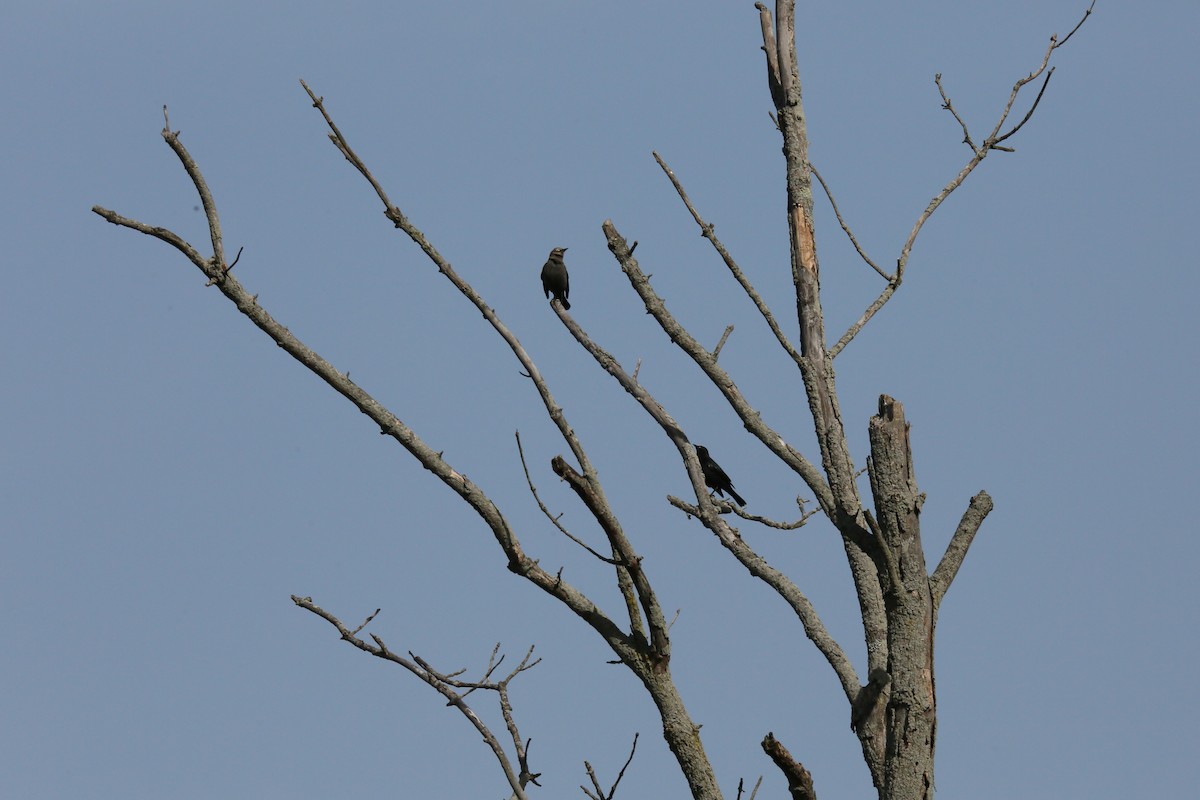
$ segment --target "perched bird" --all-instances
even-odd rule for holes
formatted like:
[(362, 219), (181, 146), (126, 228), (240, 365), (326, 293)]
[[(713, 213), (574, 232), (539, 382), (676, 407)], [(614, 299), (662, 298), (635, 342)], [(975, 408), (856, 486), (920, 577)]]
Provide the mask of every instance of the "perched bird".
[(695, 445), (696, 452), (703, 474), (706, 485), (724, 498), (725, 492), (740, 506), (745, 506), (746, 502), (734, 489), (731, 479), (727, 474), (711, 457), (707, 448), (701, 445)]
[(569, 289), (569, 276), (562, 256), (568, 248), (562, 247), (556, 247), (550, 252), (549, 257), (541, 272), (541, 279), (545, 295), (548, 299), (553, 293), (553, 297), (561, 302), (565, 310), (569, 310), (571, 307), (568, 301)]

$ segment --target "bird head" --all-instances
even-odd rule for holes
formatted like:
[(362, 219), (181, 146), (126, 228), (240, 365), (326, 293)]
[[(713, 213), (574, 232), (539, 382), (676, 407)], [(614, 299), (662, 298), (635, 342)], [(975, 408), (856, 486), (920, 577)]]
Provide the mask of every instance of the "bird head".
[(564, 247), (554, 247), (550, 253), (550, 258), (557, 258), (561, 259), (568, 248)]

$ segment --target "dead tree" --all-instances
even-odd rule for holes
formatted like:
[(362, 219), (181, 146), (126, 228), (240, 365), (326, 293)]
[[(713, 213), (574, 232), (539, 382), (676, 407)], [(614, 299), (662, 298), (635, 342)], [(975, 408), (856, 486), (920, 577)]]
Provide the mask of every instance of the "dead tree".
[[(827, 184), (810, 162), (796, 46), (794, 1), (778, 0), (774, 14), (757, 2), (774, 122), (782, 139), (787, 193), (786, 210), (799, 337), (797, 348), (662, 158), (653, 154), (701, 230), (751, 300), (803, 380), (819, 453), (806, 455), (789, 444), (755, 408), (718, 357), (723, 341), (710, 351), (678, 323), (633, 255), (638, 243), (629, 244), (611, 220), (601, 225), (609, 250), (649, 314), (724, 397), (752, 437), (807, 484), (819, 507), (790, 522), (768, 520), (711, 496), (689, 435), (653, 395), (575, 321), (557, 299), (551, 307), (579, 346), (641, 406), (676, 449), (694, 496), (667, 498), (669, 503), (710, 530), (733, 558), (787, 602), (807, 636), (832, 668), (845, 694), (849, 720), (881, 800), (916, 800), (933, 797), (936, 720), (933, 641), (939, 607), (993, 501), (984, 491), (971, 498), (947, 549), (930, 573), (921, 540), (920, 513), (924, 498), (917, 485), (904, 408), (884, 394), (868, 424), (870, 503), (862, 499), (839, 405), (834, 360), (901, 287), (915, 240), (932, 214), (989, 154), (1012, 151), (1010, 141), (1034, 116), (1052, 75), (1050, 60), (1091, 14), (1091, 7), (1065, 38), (1051, 37), (1040, 64), (1015, 83), (991, 130), (978, 139), (955, 107), (937, 75), (934, 84), (970, 151), (967, 162), (919, 214), (890, 271), (865, 254), (839, 210)], [(392, 200), (335, 123), (322, 98), (301, 82), (330, 129), (329, 139), (375, 191), (391, 223), (409, 237), (503, 339), (531, 381), (570, 454), (552, 459), (551, 470), (571, 488), (607, 540), (602, 553), (564, 529), (542, 504), (549, 519), (611, 571), (625, 608), (620, 619), (608, 616), (588, 596), (528, 554), (497, 502), (421, 439), (420, 435), (277, 321), (238, 280), (226, 258), (216, 203), (197, 165), (167, 121), (161, 134), (195, 184), (207, 217), (212, 251), (207, 255), (172, 231), (133, 220), (96, 205), (93, 211), (110, 222), (161, 239), (183, 253), (257, 327), (371, 419), (478, 514), (507, 558), (508, 569), (564, 605), (607, 644), (617, 659), (639, 679), (659, 712), (663, 734), (695, 799), (714, 800), (722, 796), (698, 731), (673, 680), (668, 621), (632, 539), (610, 504), (595, 468), (543, 375), (514, 333)], [(761, 557), (730, 523), (731, 516), (778, 528), (797, 527), (819, 509), (842, 541), (860, 608), (867, 656), (865, 686), (842, 646), (831, 636), (800, 587)], [(307, 597), (292, 597), (297, 605), (327, 620), (353, 646), (404, 667), (441, 693), (479, 729), (501, 766), (513, 797), (522, 798), (535, 779), (508, 700), (507, 683), (532, 665), (530, 652), (504, 680), (495, 680), (496, 651), (478, 682), (439, 672), (419, 657), (397, 655), (376, 635), (371, 644), (358, 636), (374, 615), (353, 631)], [(820, 294), (819, 265), (813, 218), (815, 176), (857, 253), (884, 281), (881, 292), (853, 325), (828, 346)], [(815, 798), (812, 775), (768, 732), (761, 746), (787, 779), (792, 797)], [(511, 754), (464, 701), (475, 690), (496, 691), (511, 742)], [(1011, 117), (1024, 87), (1037, 82), (1037, 93), (1018, 122)], [(589, 764), (590, 796), (613, 797), (617, 783), (606, 794)]]

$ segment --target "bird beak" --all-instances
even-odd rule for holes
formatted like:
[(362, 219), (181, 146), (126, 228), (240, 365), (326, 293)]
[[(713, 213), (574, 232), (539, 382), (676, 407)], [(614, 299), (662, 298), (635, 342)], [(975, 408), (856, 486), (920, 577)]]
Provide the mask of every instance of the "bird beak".
[(565, 252), (565, 251), (569, 249), (570, 248), (564, 247), (560, 249)]

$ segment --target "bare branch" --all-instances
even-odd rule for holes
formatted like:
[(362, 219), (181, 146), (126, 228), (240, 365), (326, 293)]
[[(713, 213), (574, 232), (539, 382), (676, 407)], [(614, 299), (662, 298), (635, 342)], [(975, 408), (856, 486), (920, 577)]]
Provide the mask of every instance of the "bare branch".
[(808, 511), (803, 510), (804, 502), (797, 496), (797, 502), (801, 509), (801, 517), (793, 522), (783, 522), (772, 520), (766, 517), (749, 513), (732, 503), (720, 501), (731, 509), (732, 513), (745, 520), (758, 523), (768, 527), (780, 530), (795, 530), (804, 526), (811, 517), (820, 512), (819, 507)]
[(1000, 137), (999, 132), (1003, 126), (1016, 100), (1018, 95), (1025, 85), (1035, 80), (1046, 70), (1053, 52), (1070, 38), (1091, 15), (1094, 4), (1094, 0), (1076, 26), (1061, 43), (1057, 39), (1057, 35), (1052, 35), (1040, 65), (1025, 77), (1016, 81), (1001, 115), (988, 138), (983, 146), (993, 149), (1004, 149), (995, 146), (1001, 141), (1011, 136), (1027, 122), (1040, 101), (1042, 94), (1049, 79), (1048, 73), (1042, 88), (1025, 118), (1006, 134)]
[(675, 420), (652, 394), (628, 374), (617, 360), (590, 337), (575, 320), (561, 310), (556, 309), (561, 320), (571, 334), (602, 368), (612, 376), (624, 390), (632, 396), (661, 428), (683, 458), (697, 498), (708, 498), (709, 508), (716, 509), (710, 497), (692, 447), (687, 436)]
[(595, 790), (595, 795), (585, 787), (581, 785), (580, 788), (590, 800), (603, 800), (603, 790), (592, 766), (586, 759), (584, 763), (586, 773), (592, 783), (592, 785)]
[(892, 276), (878, 266), (863, 250), (852, 231), (842, 216), (835, 199), (829, 187), (815, 166), (810, 161), (809, 169), (818, 180), (822, 187), (841, 227), (848, 237), (856, 251), (864, 261), (886, 280), (892, 281)]
[(585, 769), (597, 793), (593, 795), (586, 787), (580, 787), (592, 800), (611, 800), (615, 796), (615, 792), (626, 771), (633, 759), (636, 750), (639, 734), (635, 733), (632, 744), (630, 753), (625, 763), (620, 770), (618, 775), (607, 793), (603, 791), (593, 768), (589, 762), (585, 761)]
[(313, 105), (322, 115), (331, 131), (329, 137), (331, 141), (343, 155), (362, 175), (370, 184), (385, 207), (389, 210), (393, 207), (385, 191), (366, 166), (350, 147), (344, 136), (323, 105), (323, 97), (317, 97), (313, 91), (304, 80), (300, 78), (300, 83), (311, 99)]
[(994, 506), (992, 499), (987, 492), (981, 491), (971, 499), (968, 508), (964, 513), (941, 560), (930, 579), (930, 586), (935, 609), (939, 604), (956, 575), (978, 530)]
[[(760, 775), (756, 781), (754, 786), (749, 796), (748, 800), (754, 800), (761, 785), (763, 777)], [(739, 779), (736, 800), (741, 800), (744, 790), (744, 779)]]
[[(630, 612), (631, 625), (635, 631), (641, 631), (636, 604), (640, 604), (650, 630), (650, 642), (656, 658), (665, 661), (669, 659), (670, 643), (664, 614), (642, 565), (641, 558), (637, 554), (616, 517), (607, 506), (605, 499), (594, 492), (595, 483), (571, 467), (562, 456), (555, 456), (551, 462), (551, 468), (576, 494), (592, 514), (610, 541), (614, 553), (621, 561), (618, 566), (619, 577), (626, 574), (631, 585), (619, 584)], [(632, 593), (636, 589), (636, 603)]]
[(677, 346), (689, 355), (722, 393), (748, 430), (779, 458), (800, 475), (816, 496), (823, 510), (831, 514), (833, 500), (829, 487), (819, 470), (763, 421), (760, 414), (744, 397), (728, 373), (713, 359), (711, 354), (685, 329), (675, 320), (650, 284), (649, 279), (641, 270), (637, 260), (630, 254), (625, 240), (616, 229), (611, 220), (606, 220), (603, 225), (609, 248), (633, 287), (642, 299), (646, 308)]
[(788, 789), (792, 800), (816, 800), (816, 795), (813, 787), (811, 775), (804, 766), (793, 758), (785, 746), (774, 737), (772, 733), (768, 733), (761, 744), (764, 751), (772, 760), (788, 780)]
[(1071, 31), (1060, 41), (1055, 46), (1056, 49), (1066, 44), (1067, 42), (1092, 14), (1095, 4), (1095, 0), (1093, 1), (1081, 19)]
[(976, 151), (971, 159), (928, 205), (918, 218), (902, 248), (894, 278), (864, 313), (846, 332), (830, 350), (831, 358), (840, 353), (844, 348), (870, 320), (891, 298), (899, 287), (913, 246), (920, 231), (934, 212), (965, 180), (982, 161), (988, 152), (986, 146)]
[[(621, 572), (640, 563), (640, 559), (625, 536), (608, 501), (598, 475), (562, 409), (554, 399), (538, 368), (512, 331), (501, 321), (495, 311), (453, 268), (450, 264), (397, 207), (391, 204), (382, 188), (356, 153), (350, 147), (320, 100), (302, 80), (303, 86), (331, 129), (331, 138), (337, 147), (370, 183), (385, 206), (385, 215), (417, 244), (438, 269), (481, 313), (508, 345), (534, 384), (550, 418), (554, 423), (581, 467), (586, 487), (576, 487), (608, 537), (617, 561), (618, 584), (626, 595), (628, 579), (636, 587), (640, 604), (646, 614), (652, 641), (663, 657), (669, 649), (663, 616), (648, 581), (638, 568), (636, 575), (624, 576)], [(631, 617), (631, 629), (638, 632), (642, 625), (635, 612)], [(626, 602), (627, 608), (633, 613), (637, 605)], [(564, 312), (556, 304), (552, 304), (561, 316)]]
[(551, 470), (572, 489), (597, 521), (609, 540), (615, 556), (621, 559), (617, 564), (618, 587), (625, 602), (635, 640), (639, 637), (646, 639), (639, 607), (644, 613), (650, 628), (650, 642), (654, 650), (654, 658), (663, 662), (669, 659), (670, 646), (665, 618), (648, 578), (642, 567), (641, 557), (637, 555), (618, 521), (604, 505), (602, 499), (593, 493), (592, 484), (586, 477), (572, 468), (561, 455), (551, 459)]
[(759, 11), (763, 42), (763, 49), (766, 55), (769, 89), (776, 106), (780, 105), (783, 101), (783, 93), (780, 69), (780, 63), (770, 10), (761, 2), (756, 2), (755, 6)]
[[(478, 731), (498, 761), (513, 792), (513, 797), (522, 800), (528, 798), (523, 788), (538, 775), (529, 775), (526, 766), (522, 763), (520, 772), (515, 771), (500, 742), (483, 721), (455, 689), (467, 684), (449, 678), (428, 667), (424, 661), (416, 657), (411, 661), (400, 656), (388, 648), (379, 637), (373, 635), (374, 646), (357, 637), (356, 632), (350, 630), (336, 617), (313, 602), (311, 598), (292, 595), (291, 599), (297, 605), (324, 619), (337, 629), (342, 639), (366, 653), (401, 666), (444, 696), (448, 705), (457, 708)], [(503, 703), (507, 703), (507, 681), (519, 673), (520, 669), (500, 684), (474, 684), (474, 688), (504, 689)], [(511, 719), (511, 706), (505, 713), (506, 723)], [(522, 664), (528, 663), (528, 653)], [(515, 722), (509, 728), (515, 732)]]
[(779, 81), (784, 104), (792, 105), (798, 103), (798, 84), (796, 47), (795, 40), (795, 7), (794, 0), (776, 0), (776, 36), (775, 40), (778, 58)]
[(729, 337), (734, 330), (734, 326), (732, 324), (727, 326), (724, 332), (716, 346), (713, 350), (712, 353), (714, 360), (719, 359), (719, 355)]
[[(200, 197), (206, 216), (209, 227), (211, 243), (213, 248), (213, 265), (224, 270), (225, 260), (220, 222), (215, 202), (207, 184), (195, 162), (179, 140), (179, 131), (172, 132), (167, 126), (160, 134), (178, 157), (192, 181)], [(164, 121), (167, 122), (167, 110), (164, 104)]]
[[(231, 273), (224, 271), (224, 262), (216, 256), (207, 260), (174, 233), (126, 218), (95, 205), (93, 211), (110, 222), (148, 234), (167, 242), (181, 251), (209, 278), (217, 278), (214, 285), (237, 306), (238, 310), (288, 353), (348, 400), (379, 426), (381, 433), (392, 437), (414, 456), (421, 464), (470, 505), (488, 526), (507, 557), (509, 570), (522, 576), (562, 602), (602, 636), (620, 658), (634, 658), (637, 651), (635, 641), (615, 625), (592, 600), (559, 576), (548, 573), (534, 560), (525, 554), (516, 535), (496, 505), (482, 490), (456, 469), (398, 418), (340, 371), (301, 341), (271, 316)], [(199, 170), (177, 135), (166, 131), (164, 137), (191, 175), (198, 190), (211, 204), (211, 195)], [(531, 361), (513, 336), (512, 340), (549, 406), (559, 411), (550, 415), (561, 426), (566, 423)], [(215, 205), (209, 215), (210, 234), (214, 241), (220, 241)], [(468, 285), (467, 291), (479, 298)]]
[(844, 349), (870, 320), (888, 301), (899, 287), (898, 279), (894, 279), (868, 307), (860, 317), (830, 349), (830, 356), (835, 357)]
[(974, 152), (977, 148), (970, 134), (966, 123), (955, 108), (952, 101), (947, 95), (942, 82), (942, 74), (938, 72), (935, 76), (935, 84), (943, 101), (942, 108), (950, 112), (958, 123), (963, 131), (963, 142)]
[[(534, 364), (516, 338), (468, 283), (461, 278), (425, 237), (377, 187), (387, 218), (413, 240), (437, 267), (482, 314), (509, 345), (536, 386), (548, 413), (582, 468), (581, 476), (559, 456), (551, 462), (557, 473), (566, 480), (601, 525), (620, 563), (616, 568), (617, 577), (631, 620), (631, 634), (621, 632), (588, 600), (592, 614), (577, 605), (570, 606), (602, 634), (619, 659), (639, 676), (661, 711), (664, 735), (694, 793), (706, 795), (715, 790), (715, 777), (695, 736), (695, 729), (669, 676), (669, 639), (662, 610), (636, 555), (609, 504), (597, 473)], [(547, 576), (533, 560), (524, 560), (517, 569), (510, 562), (510, 569), (541, 580), (544, 574), (550, 579), (550, 587), (567, 586), (560, 576)], [(305, 87), (333, 130), (335, 144), (356, 166), (361, 164), (323, 108), (323, 104)], [(635, 587), (638, 600), (650, 631), (650, 649), (636, 619), (637, 604), (631, 601), (631, 587)], [(569, 318), (559, 303), (550, 305), (565, 323)], [(586, 599), (574, 589), (566, 600)], [(374, 187), (379, 185), (361, 168)]]
[[(751, 573), (773, 587), (797, 613), (809, 638), (813, 640), (834, 669), (849, 699), (854, 697), (859, 687), (853, 667), (838, 644), (829, 636), (808, 601), (789, 580), (746, 546), (736, 531), (720, 518), (720, 507), (710, 498), (693, 451), (674, 421), (654, 398), (626, 377), (614, 358), (589, 342), (573, 321), (567, 326), (581, 343), (663, 427), (681, 454), (700, 504), (692, 505), (673, 497), (667, 497), (671, 504), (700, 519)], [(762, 421), (760, 414), (749, 405), (728, 375), (684, 328), (674, 320), (625, 246), (625, 241), (609, 220), (604, 225), (610, 249), (649, 311), (678, 346), (691, 356), (723, 393), (749, 430), (802, 476), (816, 494), (823, 511), (833, 513), (832, 495), (819, 472)], [(560, 316), (566, 323), (569, 318), (561, 312)], [(869, 541), (854, 546), (871, 546)], [(875, 566), (867, 564), (873, 576)]]
[(786, 575), (771, 565), (742, 539), (737, 530), (729, 527), (723, 520), (710, 519), (716, 515), (706, 515), (700, 507), (688, 503), (674, 496), (668, 496), (668, 502), (685, 513), (702, 521), (717, 537), (719, 541), (752, 575), (765, 583), (778, 593), (794, 612), (804, 628), (805, 633), (830, 664), (842, 685), (848, 700), (853, 700), (860, 688), (853, 666), (841, 647), (828, 631), (810, 600)]
[(1013, 151), (1009, 148), (999, 147), (999, 143), (1009, 138), (1018, 132), (1030, 119), (1038, 107), (1048, 85), (1050, 79), (1054, 72), (1054, 68), (1050, 68), (1046, 73), (1040, 90), (1029, 110), (1020, 122), (1005, 134), (996, 138), (990, 145), (992, 149)]
[(893, 296), (903, 280), (904, 272), (917, 236), (932, 214), (984, 159), (993, 150), (1008, 151), (1012, 148), (999, 144), (1015, 134), (1028, 122), (1039, 105), (1053, 70), (1048, 73), (1036, 98), (1024, 118), (1005, 134), (999, 134), (1022, 88), (1046, 72), (1052, 53), (1069, 39), (1092, 13), (1094, 1), (1081, 20), (1061, 43), (1052, 35), (1040, 65), (1026, 76), (1016, 81), (992, 131), (977, 147), (970, 135), (966, 123), (954, 107), (943, 86), (941, 73), (935, 74), (935, 81), (945, 109), (951, 112), (963, 132), (963, 140), (972, 150), (972, 157), (959, 172), (931, 201), (919, 216), (902, 247), (894, 276), (880, 295), (871, 303), (863, 314), (842, 336), (830, 350), (831, 357), (835, 356), (845, 348), (870, 320)]
[(559, 521), (562, 515), (554, 516), (540, 499), (536, 488), (532, 481), (523, 451), (519, 431), (515, 435), (521, 463), (531, 492), (539, 508), (551, 523), (562, 533), (599, 560), (614, 566), (620, 563), (614, 559), (609, 558), (597, 552), (584, 542), (569, 532)]
[[(657, 152), (652, 152), (654, 158), (672, 183), (681, 199), (701, 230), (701, 235), (710, 241), (734, 277), (757, 308), (778, 342), (797, 365), (801, 365), (801, 356), (780, 328), (769, 308), (716, 235), (714, 226), (704, 221), (698, 213), (674, 172), (666, 164)], [(713, 353), (714, 360), (719, 354), (720, 345)]]
[[(244, 250), (244, 246), (239, 248), (234, 260), (222, 269), (222, 274), (228, 274), (238, 262)], [(205, 285), (212, 285), (210, 280), (210, 284)]]
[(381, 609), (378, 608), (366, 618), (362, 624), (361, 624), (351, 632), (352, 635), (356, 635), (360, 632), (380, 613)]
[(318, 98), (310, 87), (302, 80), (302, 85), (332, 131), (330, 138), (351, 164), (359, 171), (372, 187), (385, 206), (385, 216), (416, 243), (437, 268), (479, 311), (510, 348), (523, 368), (523, 373), (531, 378), (550, 418), (571, 450), (584, 473), (595, 483), (594, 490), (599, 496), (604, 496), (596, 472), (561, 408), (554, 399), (538, 368), (518, 339), (469, 283), (459, 276), (452, 266), (426, 238), (421, 230), (411, 223), (401, 210), (391, 203), (386, 193), (362, 160), (349, 145), (323, 104), (323, 98)]
[(151, 226), (129, 218), (124, 217), (117, 213), (98, 205), (93, 205), (92, 211), (113, 224), (131, 229), (153, 237), (165, 242), (178, 250), (203, 272), (211, 277), (210, 273), (211, 265), (195, 248), (170, 230), (155, 226)]
[(517, 675), (531, 668), (540, 662), (540, 658), (530, 662), (534, 648), (532, 644), (521, 662), (508, 676), (497, 684), (496, 690), (499, 696), (502, 715), (513, 742), (515, 752), (518, 760), (519, 779), (523, 787), (529, 783), (540, 786), (537, 781), (541, 773), (534, 773), (530, 770), (528, 762), (528, 751), (529, 741), (523, 742), (519, 733), (514, 717), (508, 689), (510, 683)]

